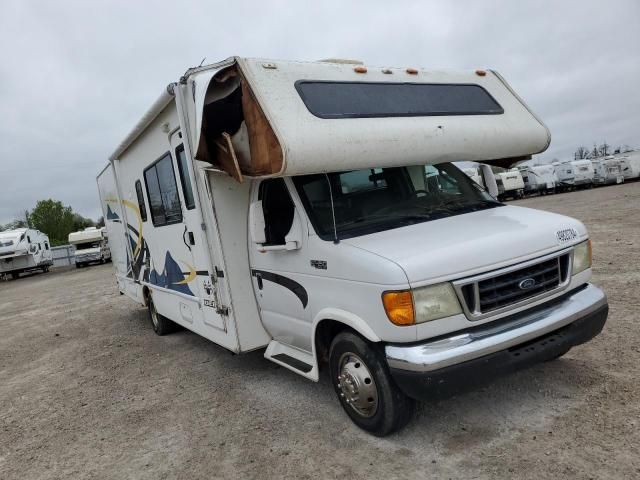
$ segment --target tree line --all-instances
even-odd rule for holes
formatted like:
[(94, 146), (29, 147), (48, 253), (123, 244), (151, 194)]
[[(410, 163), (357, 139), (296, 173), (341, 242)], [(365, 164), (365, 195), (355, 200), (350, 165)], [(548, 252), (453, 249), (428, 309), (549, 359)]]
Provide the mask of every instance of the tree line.
[(97, 222), (83, 216), (76, 212), (69, 206), (64, 206), (62, 202), (51, 199), (38, 201), (33, 209), (25, 211), (24, 218), (17, 219), (4, 225), (0, 224), (0, 231), (16, 229), (17, 228), (31, 228), (36, 229), (48, 235), (50, 242), (52, 246), (63, 245), (68, 243), (68, 237), (69, 233), (91, 227), (99, 227), (104, 226), (104, 219), (101, 217)]
[(615, 148), (605, 142), (599, 145), (594, 143), (593, 148), (589, 148), (584, 146), (579, 146), (574, 153), (574, 159), (578, 160), (583, 159), (588, 159), (602, 157), (613, 154), (624, 153), (631, 151), (634, 149), (628, 145), (621, 145)]

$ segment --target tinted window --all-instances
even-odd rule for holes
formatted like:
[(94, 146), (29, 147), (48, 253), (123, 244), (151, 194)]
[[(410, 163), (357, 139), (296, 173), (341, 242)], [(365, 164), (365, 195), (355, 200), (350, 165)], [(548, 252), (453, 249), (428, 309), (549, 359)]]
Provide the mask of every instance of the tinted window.
[(140, 180), (137, 180), (135, 184), (136, 193), (140, 212), (141, 218), (143, 222), (147, 221), (147, 214), (145, 202), (141, 184)]
[(194, 197), (188, 169), (187, 158), (184, 147), (185, 146), (181, 145), (176, 150), (176, 156), (183, 194), (186, 206), (188, 210), (195, 208)]
[(455, 115), (503, 114), (504, 110), (488, 92), (479, 85), (467, 84), (435, 84), (342, 82), (297, 81), (296, 87), (305, 105), (312, 114), (322, 118), (392, 117)]
[(353, 193), (359, 191), (363, 191), (386, 187), (386, 181), (382, 173), (382, 168), (377, 168), (375, 169), (350, 171), (339, 174), (342, 193)]
[(144, 172), (147, 194), (149, 201), (152, 220), (154, 226), (158, 226), (181, 222), (182, 218), (181, 206), (178, 194), (177, 186), (172, 164), (171, 157), (168, 153)]

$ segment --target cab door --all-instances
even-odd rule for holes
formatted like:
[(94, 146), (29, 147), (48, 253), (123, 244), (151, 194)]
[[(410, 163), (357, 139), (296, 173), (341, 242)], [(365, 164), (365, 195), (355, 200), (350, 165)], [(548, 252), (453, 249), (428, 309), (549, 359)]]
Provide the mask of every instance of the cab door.
[(309, 262), (305, 245), (307, 234), (299, 213), (283, 178), (262, 180), (258, 187), (252, 193), (252, 202), (260, 202), (263, 211), (265, 227), (265, 241), (262, 245), (250, 244), (251, 271), (254, 289), (264, 327), (275, 340), (310, 352), (312, 348), (311, 341), (311, 322), (308, 305), (309, 285), (310, 277), (305, 269)]

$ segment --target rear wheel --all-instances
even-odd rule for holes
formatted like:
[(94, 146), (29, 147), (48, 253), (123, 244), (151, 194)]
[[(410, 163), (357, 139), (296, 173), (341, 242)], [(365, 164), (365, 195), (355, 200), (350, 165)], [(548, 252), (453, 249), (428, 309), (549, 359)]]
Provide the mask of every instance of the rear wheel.
[(149, 298), (148, 307), (149, 312), (149, 316), (154, 331), (157, 335), (162, 336), (173, 332), (177, 329), (177, 325), (173, 322), (167, 318), (159, 314), (156, 309), (155, 305), (152, 298)]
[(342, 332), (335, 337), (330, 348), (329, 359), (332, 382), (342, 407), (356, 425), (377, 436), (384, 436), (400, 429), (408, 423), (413, 413), (415, 402), (400, 391), (393, 381), (381, 351), (377, 345), (372, 345), (356, 334), (349, 332)]

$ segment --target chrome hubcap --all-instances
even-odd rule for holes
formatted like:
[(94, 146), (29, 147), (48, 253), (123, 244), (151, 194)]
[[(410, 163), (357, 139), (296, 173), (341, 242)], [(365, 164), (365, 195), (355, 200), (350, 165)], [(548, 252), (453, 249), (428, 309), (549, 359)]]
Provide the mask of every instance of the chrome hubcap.
[(364, 362), (356, 355), (352, 353), (344, 353), (340, 359), (339, 365), (338, 386), (341, 398), (357, 413), (364, 417), (370, 417), (374, 415), (377, 409), (378, 401), (378, 394), (374, 379)]

